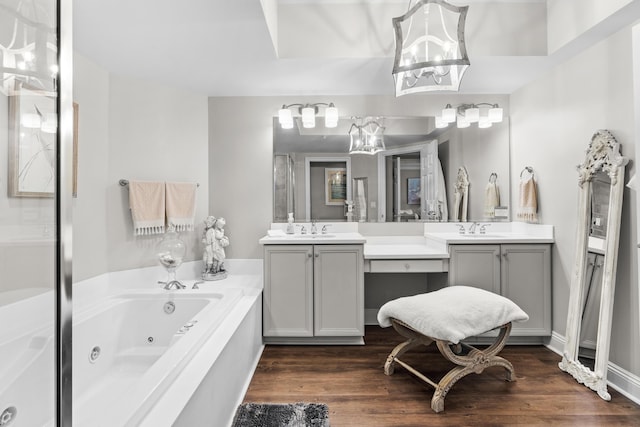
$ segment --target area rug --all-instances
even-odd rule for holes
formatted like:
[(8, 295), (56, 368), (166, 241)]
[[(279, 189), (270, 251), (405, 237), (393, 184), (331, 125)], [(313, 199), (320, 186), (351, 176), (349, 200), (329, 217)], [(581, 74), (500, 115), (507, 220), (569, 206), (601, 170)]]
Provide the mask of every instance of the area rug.
[(244, 403), (237, 408), (232, 427), (329, 427), (328, 408), (326, 404), (311, 403), (275, 404), (257, 403)]

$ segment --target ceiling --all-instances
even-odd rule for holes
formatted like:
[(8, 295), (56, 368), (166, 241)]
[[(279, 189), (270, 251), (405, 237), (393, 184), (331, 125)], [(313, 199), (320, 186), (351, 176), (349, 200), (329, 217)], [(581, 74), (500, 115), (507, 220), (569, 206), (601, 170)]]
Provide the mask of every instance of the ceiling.
[[(278, 10), (296, 11), (295, 7), (306, 7), (309, 12), (302, 15), (279, 14), (280, 43), (274, 43), (273, 26), (266, 17), (260, 0), (74, 0), (74, 50), (113, 73), (130, 76), (167, 85), (210, 96), (351, 95), (393, 95), (392, 60), (389, 48), (392, 44), (391, 17), (405, 13), (407, 0), (360, 0), (278, 0)], [(304, 25), (325, 18), (327, 8), (342, 6), (361, 7), (364, 14), (371, 14), (374, 6), (383, 4), (387, 7), (385, 16), (366, 17), (389, 25), (371, 25), (371, 31), (383, 46), (383, 54), (365, 54), (361, 48), (334, 56), (321, 53), (319, 48), (311, 49), (299, 55), (286, 55), (278, 51), (298, 37), (322, 43), (312, 32), (294, 28), (296, 15)], [(460, 93), (510, 94), (577, 50), (563, 49), (553, 54), (476, 55), (469, 49), (471, 65), (462, 83)], [(541, 3), (545, 0), (466, 0), (471, 12), (477, 5)], [(337, 20), (323, 23), (330, 28), (335, 21), (335, 34), (340, 35), (349, 30), (349, 22), (341, 23)]]

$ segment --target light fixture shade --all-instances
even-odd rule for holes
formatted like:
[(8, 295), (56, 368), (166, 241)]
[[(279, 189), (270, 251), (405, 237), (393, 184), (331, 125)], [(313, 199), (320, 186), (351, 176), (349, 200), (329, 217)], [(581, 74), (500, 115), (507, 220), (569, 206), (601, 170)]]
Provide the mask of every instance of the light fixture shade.
[(303, 127), (306, 128), (314, 128), (315, 126), (315, 107), (306, 106), (301, 109), (302, 123)]
[(435, 116), (435, 127), (438, 128), (444, 128), (448, 126), (450, 122), (447, 121), (442, 118), (444, 117), (439, 116)]
[(488, 117), (491, 122), (494, 123), (502, 122), (503, 118), (503, 109), (499, 107), (497, 105), (489, 109), (488, 113)]
[(57, 118), (57, 114), (52, 113), (48, 113), (44, 115), (44, 120), (42, 121), (41, 130), (46, 133), (53, 134), (57, 132), (58, 123)]
[(489, 118), (490, 117), (481, 116), (478, 122), (478, 128), (490, 128), (492, 125), (493, 124)]
[(34, 113), (25, 113), (21, 115), (20, 124), (25, 128), (35, 129), (40, 128), (42, 123), (41, 118), (38, 114)]
[(293, 127), (293, 119), (292, 115), (291, 110), (283, 106), (283, 108), (278, 111), (278, 115), (279, 121), (280, 124), (283, 129), (292, 129)]
[(465, 110), (465, 120), (469, 122), (470, 123), (474, 123), (479, 121), (480, 117), (480, 112), (479, 108), (475, 107), (470, 107)]
[(325, 110), (325, 127), (329, 128), (333, 128), (337, 127), (339, 119), (338, 109), (335, 107), (333, 103), (331, 103)]
[(466, 128), (470, 126), (470, 122), (463, 117), (459, 116), (457, 119), (457, 128)]
[[(364, 119), (360, 118), (355, 118), (355, 122), (351, 126), (350, 130), (349, 130), (350, 142), (349, 154), (366, 154), (373, 155), (386, 150), (384, 143), (384, 133), (385, 127), (379, 124), (375, 119), (369, 118)], [(363, 122), (363, 124), (358, 124)]]
[(404, 15), (392, 19), (396, 41), (393, 72), (396, 96), (425, 91), (458, 91), (463, 76), (470, 63), (466, 50), (464, 30), (468, 6), (458, 7), (450, 4), (443, 0), (418, 0), (414, 6)]
[(452, 123), (456, 121), (457, 112), (457, 108), (453, 108), (449, 105), (442, 110), (442, 119), (448, 123)]

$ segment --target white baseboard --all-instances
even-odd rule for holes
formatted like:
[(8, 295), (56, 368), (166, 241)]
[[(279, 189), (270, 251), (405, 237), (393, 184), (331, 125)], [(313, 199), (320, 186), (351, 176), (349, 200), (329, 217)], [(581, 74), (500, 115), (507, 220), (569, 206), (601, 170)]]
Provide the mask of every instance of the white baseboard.
[[(620, 393), (635, 403), (640, 405), (640, 377), (631, 373), (609, 361), (607, 373), (607, 385)], [(545, 346), (559, 355), (562, 355), (566, 338), (553, 330), (550, 341)]]

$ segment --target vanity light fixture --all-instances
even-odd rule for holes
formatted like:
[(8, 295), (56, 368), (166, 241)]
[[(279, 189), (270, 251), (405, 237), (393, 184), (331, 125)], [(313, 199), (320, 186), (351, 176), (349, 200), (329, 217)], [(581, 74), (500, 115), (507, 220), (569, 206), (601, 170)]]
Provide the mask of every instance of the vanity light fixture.
[(386, 150), (384, 142), (384, 133), (385, 127), (378, 122), (378, 120), (382, 121), (382, 118), (371, 118), (353, 117), (354, 122), (351, 126), (348, 133), (350, 137), (350, 143), (349, 154), (366, 154), (373, 155)]
[(407, 12), (403, 15), (392, 19), (395, 35), (395, 52), (393, 74), (395, 81), (395, 92), (397, 96), (418, 92), (433, 91), (458, 91), (462, 78), (470, 63), (466, 50), (464, 30), (468, 6), (457, 7), (443, 0), (418, 0), (413, 7), (410, 0)]
[(441, 113), (435, 117), (435, 124), (436, 128), (444, 128), (455, 121), (458, 128), (464, 128), (469, 127), (471, 123), (478, 123), (478, 128), (487, 128), (491, 127), (493, 123), (498, 123), (503, 121), (503, 109), (497, 104), (481, 103), (475, 104), (463, 104), (453, 107), (448, 103)]
[(315, 103), (311, 104), (297, 104), (283, 105), (278, 113), (279, 123), (283, 129), (293, 129), (294, 122), (291, 107), (297, 107), (299, 113), (301, 117), (302, 124), (304, 128), (315, 128), (315, 118), (319, 111), (319, 106), (325, 106), (325, 127), (329, 128), (333, 128), (337, 127), (339, 117), (338, 110), (333, 103)]

